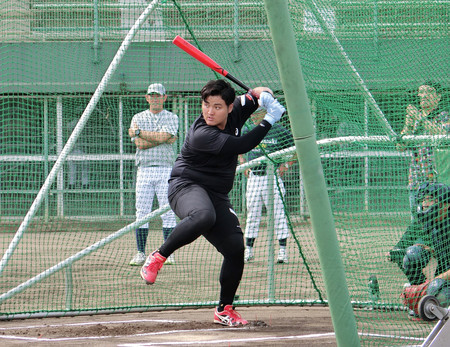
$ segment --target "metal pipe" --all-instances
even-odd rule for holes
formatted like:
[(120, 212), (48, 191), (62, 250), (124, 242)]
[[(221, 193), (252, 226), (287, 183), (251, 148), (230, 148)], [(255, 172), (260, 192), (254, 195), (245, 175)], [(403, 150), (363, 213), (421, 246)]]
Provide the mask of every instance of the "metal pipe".
[(94, 18), (93, 22), (94, 30), (94, 42), (93, 46), (94, 52), (94, 61), (93, 61), (95, 64), (99, 62), (98, 54), (99, 46), (99, 17), (98, 4), (98, 0), (94, 0)]
[(273, 162), (269, 161), (266, 168), (267, 185), (267, 189), (268, 203), (266, 207), (267, 219), (267, 231), (268, 253), (268, 300), (270, 301), (274, 300), (275, 296), (274, 271), (274, 237), (275, 233), (274, 230), (275, 226), (274, 222), (275, 218), (274, 201), (274, 184), (275, 186), (274, 176), (276, 172)]
[(239, 39), (239, 0), (235, 0), (234, 3), (234, 23), (233, 27), (234, 45), (234, 61), (235, 63), (240, 61), (239, 46), (240, 46)]
[(300, 167), (303, 177), (303, 181), (310, 211), (312, 227), (315, 237), (332, 319), (338, 345), (349, 347), (360, 346), (359, 339), (345, 276), (344, 268), (340, 252), (329, 199), (327, 193), (324, 176), (314, 130), (310, 108), (296, 43), (288, 7), (288, 1), (270, 0), (264, 0), (282, 86), (284, 91), (295, 144)]

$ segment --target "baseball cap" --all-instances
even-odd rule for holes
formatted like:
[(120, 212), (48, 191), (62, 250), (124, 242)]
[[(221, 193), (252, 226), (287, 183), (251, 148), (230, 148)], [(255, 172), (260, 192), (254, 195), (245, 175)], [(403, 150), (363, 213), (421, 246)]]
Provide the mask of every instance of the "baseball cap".
[(418, 200), (420, 201), (424, 200), (426, 196), (431, 196), (432, 199), (436, 199), (440, 202), (450, 202), (450, 187), (443, 183), (433, 182), (435, 183), (424, 182), (426, 183), (421, 184), (418, 190), (417, 195)]
[(147, 94), (151, 94), (155, 93), (161, 95), (165, 95), (166, 93), (165, 87), (161, 84), (159, 83), (155, 83), (148, 86)]

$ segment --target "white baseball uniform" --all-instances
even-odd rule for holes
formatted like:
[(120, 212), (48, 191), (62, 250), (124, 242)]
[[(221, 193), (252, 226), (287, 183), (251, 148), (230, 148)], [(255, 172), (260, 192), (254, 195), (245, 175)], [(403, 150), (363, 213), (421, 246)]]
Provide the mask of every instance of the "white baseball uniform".
[[(168, 181), (170, 174), (176, 155), (175, 144), (164, 143), (157, 146), (147, 149), (142, 150), (137, 147), (136, 154), (135, 163), (138, 168), (137, 172), (136, 187), (136, 218), (138, 219), (143, 217), (152, 211), (154, 197), (156, 194), (158, 201), (160, 207), (168, 204)], [(176, 136), (178, 129), (178, 116), (171, 112), (164, 110), (156, 114), (152, 113), (149, 109), (135, 115), (130, 123), (135, 125), (140, 129), (145, 131), (160, 132), (166, 132)], [(161, 216), (163, 228), (174, 228), (176, 225), (176, 217), (172, 210), (170, 210)], [(148, 228), (148, 223), (141, 226), (141, 228)]]
[[(257, 238), (262, 214), (263, 202), (266, 207), (273, 201), (269, 201), (268, 186), (268, 180), (267, 164), (264, 163), (252, 168), (247, 181), (246, 192), (247, 218), (246, 222), (245, 235), (246, 238)], [(258, 147), (256, 147), (245, 155), (247, 161), (257, 158), (267, 153), (272, 153), (290, 146), (293, 144), (292, 135), (285, 128), (278, 124), (274, 124)], [(281, 197), (285, 195), (285, 188), (283, 182), (277, 173), (272, 176), (273, 186), (273, 200), (274, 222), (275, 231), (278, 240), (289, 238), (289, 229), (287, 223), (283, 202)], [(281, 192), (281, 196), (277, 186), (277, 180)]]
[(277, 175), (273, 175), (273, 200), (269, 201), (268, 191), (269, 187), (268, 183), (269, 179), (268, 175), (258, 175), (250, 171), (247, 183), (246, 193), (247, 207), (247, 221), (245, 229), (245, 238), (257, 238), (261, 221), (263, 202), (266, 207), (273, 203), (274, 219), (274, 226), (276, 235), (278, 240), (289, 238), (289, 231), (282, 201), (277, 185), (276, 180), (277, 178), (282, 195), (285, 196), (285, 189), (282, 179)]

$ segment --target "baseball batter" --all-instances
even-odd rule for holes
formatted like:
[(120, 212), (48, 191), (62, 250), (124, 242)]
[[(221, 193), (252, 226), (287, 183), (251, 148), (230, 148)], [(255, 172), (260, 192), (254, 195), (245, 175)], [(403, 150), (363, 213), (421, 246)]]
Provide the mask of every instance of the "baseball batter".
[[(135, 164), (137, 168), (136, 189), (136, 219), (142, 218), (152, 211), (154, 196), (156, 196), (160, 207), (168, 204), (168, 180), (176, 155), (174, 145), (178, 128), (178, 116), (164, 109), (164, 103), (167, 99), (166, 89), (162, 84), (154, 83), (149, 86), (145, 98), (149, 105), (149, 109), (137, 114), (132, 118), (129, 135), (136, 146)], [(137, 253), (129, 263), (133, 266), (142, 266), (146, 260), (145, 249), (149, 230), (147, 222), (136, 230)], [(170, 210), (161, 216), (164, 240), (165, 241), (177, 223), (174, 211)], [(167, 261), (168, 265), (174, 262), (173, 256)]]
[[(228, 195), (233, 186), (238, 156), (249, 151), (259, 144), (275, 122), (279, 120), (286, 110), (272, 95), (271, 89), (259, 87), (246, 94), (236, 98), (235, 92), (229, 83), (223, 80), (211, 80), (201, 89), (202, 105), (202, 113), (191, 126), (188, 132), (182, 149), (173, 168), (169, 184), (169, 198), (171, 206), (181, 220), (171, 234), (158, 250), (148, 257), (141, 270), (141, 276), (147, 284), (153, 284), (160, 269), (173, 252), (203, 236), (222, 254), (223, 260), (219, 278), (221, 288), (218, 306), (214, 313), (214, 323), (232, 326), (245, 325), (249, 323), (235, 311), (233, 304), (236, 292), (242, 277), (244, 266), (244, 248), (243, 235), (237, 215), (232, 206)], [(241, 137), (242, 125), (258, 107), (258, 97), (261, 104), (269, 110), (262, 122), (245, 135)]]

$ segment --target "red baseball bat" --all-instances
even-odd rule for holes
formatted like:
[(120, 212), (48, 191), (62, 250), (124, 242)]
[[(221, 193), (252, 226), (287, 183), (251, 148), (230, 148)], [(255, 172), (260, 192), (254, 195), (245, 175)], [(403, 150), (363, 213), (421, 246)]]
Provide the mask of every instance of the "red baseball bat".
[(248, 91), (251, 89), (223, 68), (216, 62), (207, 55), (185, 40), (181, 37), (177, 35), (173, 41), (174, 44), (183, 50), (194, 58), (208, 67), (222, 75), (236, 84), (243, 88), (244, 90)]

